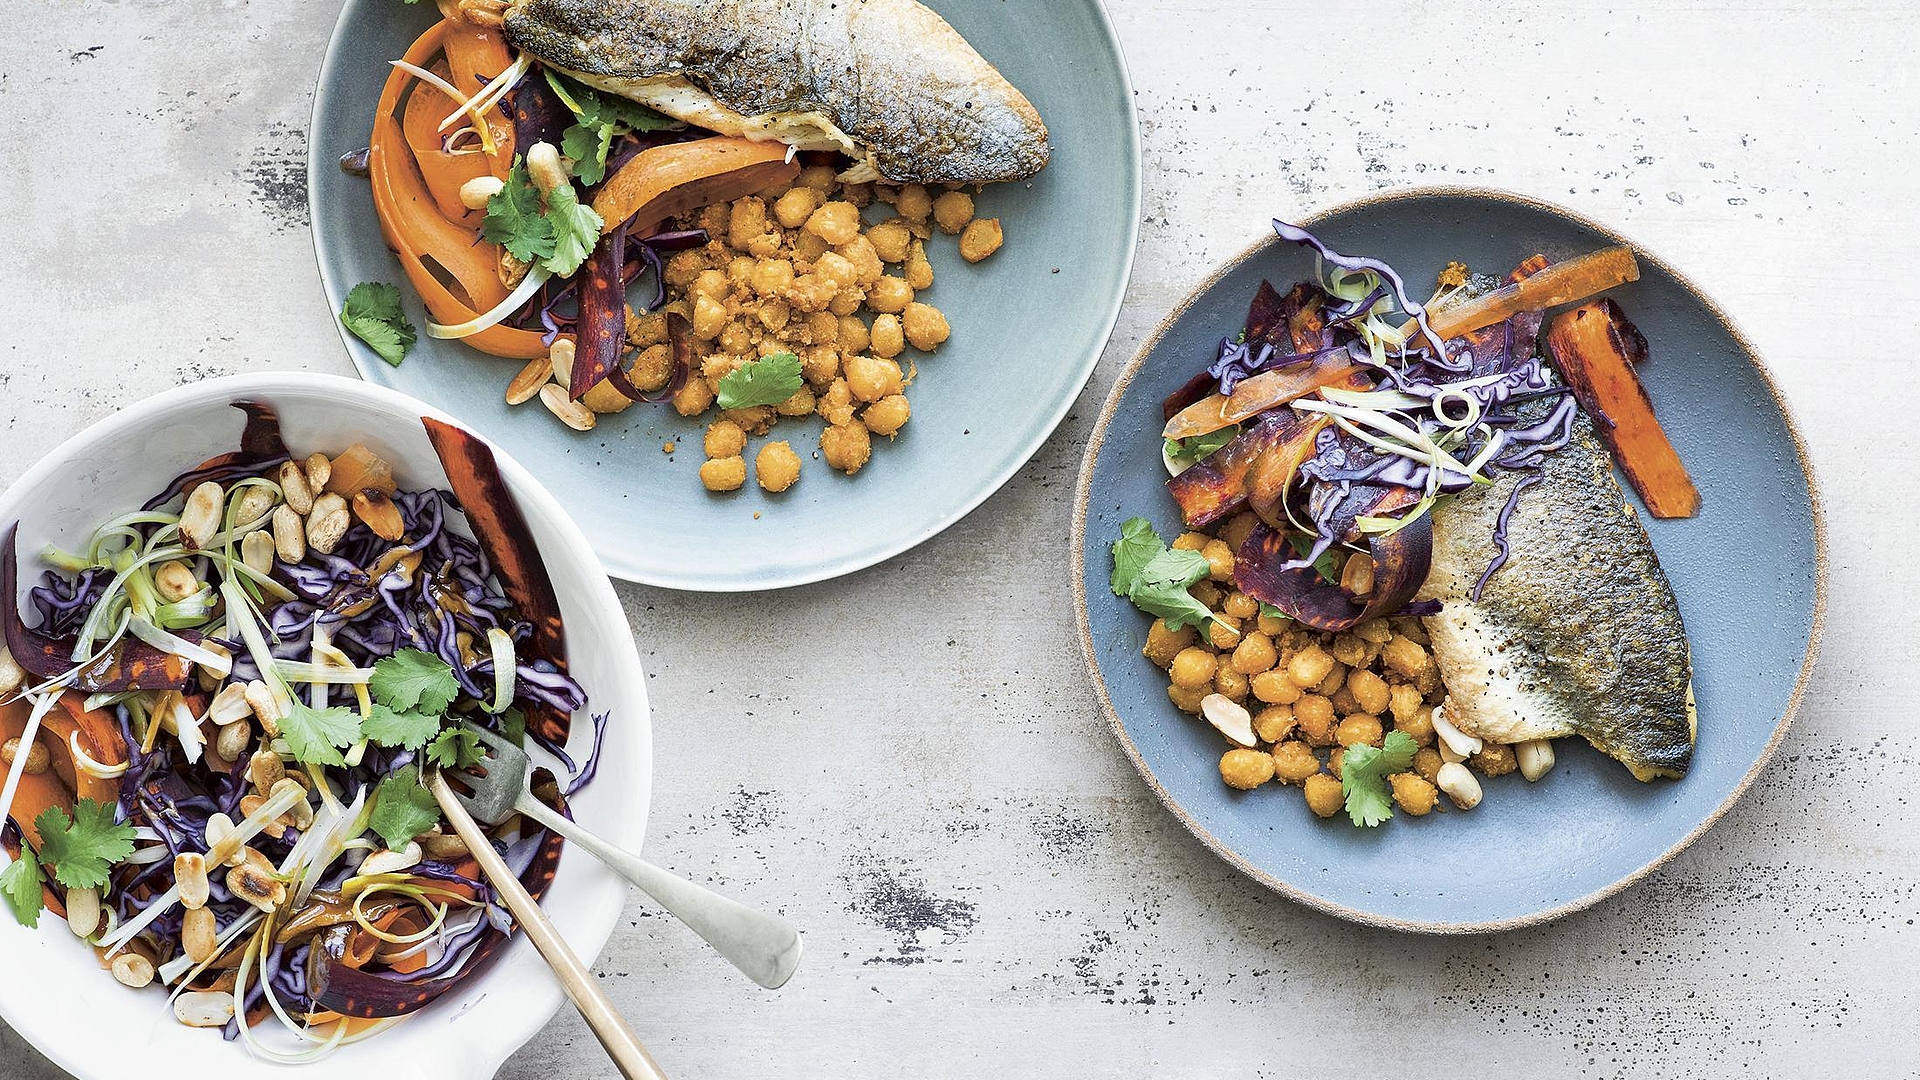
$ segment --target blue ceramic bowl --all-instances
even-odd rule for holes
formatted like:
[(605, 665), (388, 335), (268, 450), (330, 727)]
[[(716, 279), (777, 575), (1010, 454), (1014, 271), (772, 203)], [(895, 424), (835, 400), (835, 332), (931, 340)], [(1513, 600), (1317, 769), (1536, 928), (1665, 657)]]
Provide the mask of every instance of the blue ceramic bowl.
[[(1108, 589), (1109, 546), (1126, 518), (1144, 515), (1168, 538), (1181, 529), (1160, 456), (1161, 400), (1213, 356), (1220, 338), (1236, 331), (1263, 276), (1282, 288), (1313, 273), (1312, 255), (1270, 238), (1228, 264), (1171, 314), (1119, 379), (1096, 425), (1081, 473), (1072, 549), (1082, 642), (1097, 691), (1118, 739), (1152, 789), (1203, 843), (1261, 883), (1321, 910), (1365, 923), (1426, 932), (1483, 932), (1543, 921), (1594, 903), (1634, 882), (1699, 836), (1748, 786), (1784, 733), (1814, 661), (1824, 600), (1824, 533), (1814, 484), (1798, 433), (1760, 359), (1718, 308), (1667, 264), (1636, 247), (1643, 277), (1613, 293), (1650, 341), (1651, 357), (1639, 372), (1704, 497), (1698, 518), (1645, 522), (1673, 585), (1691, 640), (1699, 715), (1697, 752), (1685, 779), (1644, 784), (1575, 738), (1557, 741), (1558, 766), (1532, 785), (1515, 773), (1485, 782), (1485, 800), (1475, 810), (1396, 818), (1372, 831), (1311, 815), (1297, 789), (1271, 784), (1247, 793), (1225, 788), (1216, 768), (1225, 744), (1209, 726), (1177, 711), (1166, 698), (1166, 676), (1139, 653), (1150, 620)], [(1491, 191), (1435, 189), (1385, 195), (1342, 206), (1303, 222), (1337, 250), (1387, 259), (1411, 282), (1430, 282), (1449, 259), (1499, 273), (1535, 251), (1558, 259), (1627, 240), (1592, 222), (1547, 204)]]
[[(805, 463), (799, 484), (781, 496), (755, 487), (722, 497), (708, 494), (697, 479), (705, 420), (683, 418), (666, 405), (637, 405), (582, 434), (569, 430), (535, 402), (509, 408), (502, 395), (521, 363), (487, 356), (458, 343), (422, 338), (400, 368), (391, 367), (350, 334), (342, 337), (362, 376), (443, 408), (529, 466), (585, 531), (609, 574), (630, 580), (686, 590), (731, 591), (787, 587), (856, 571), (909, 549), (953, 524), (1004, 484), (1039, 448), (1081, 392), (1112, 330), (1131, 267), (1140, 213), (1139, 142), (1131, 91), (1117, 40), (1098, 0), (1057, 0), (1041, 5), (1008, 5), (999, 0), (934, 0), (930, 3), (1031, 99), (1049, 126), (1054, 150), (1050, 165), (1030, 182), (993, 185), (977, 197), (978, 213), (1004, 222), (1006, 246), (977, 267), (960, 260), (951, 236), (927, 244), (937, 282), (924, 298), (948, 314), (954, 336), (932, 356), (919, 356), (912, 420), (895, 441), (876, 438), (872, 461), (854, 478), (839, 474), (817, 459), (819, 420), (783, 421), (769, 438), (790, 441)], [(329, 302), (335, 310), (358, 281), (402, 282), (406, 312), (418, 328), (425, 314), (382, 240), (366, 181), (340, 171), (338, 157), (363, 146), (389, 63), (438, 16), (432, 5), (383, 0), (346, 0), (322, 69), (311, 124), (308, 182), (316, 253)]]

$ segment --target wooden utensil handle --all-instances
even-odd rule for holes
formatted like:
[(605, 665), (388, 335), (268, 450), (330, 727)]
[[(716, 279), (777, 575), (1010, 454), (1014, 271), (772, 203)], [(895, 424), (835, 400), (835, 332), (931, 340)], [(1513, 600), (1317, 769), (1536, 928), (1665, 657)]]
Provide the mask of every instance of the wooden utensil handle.
[(559, 982), (627, 1080), (666, 1080), (662, 1071), (584, 965), (565, 942), (534, 899), (506, 865), (488, 839), (457, 799), (436, 769), (429, 774), (427, 784), (448, 819), (533, 944), (551, 966)]

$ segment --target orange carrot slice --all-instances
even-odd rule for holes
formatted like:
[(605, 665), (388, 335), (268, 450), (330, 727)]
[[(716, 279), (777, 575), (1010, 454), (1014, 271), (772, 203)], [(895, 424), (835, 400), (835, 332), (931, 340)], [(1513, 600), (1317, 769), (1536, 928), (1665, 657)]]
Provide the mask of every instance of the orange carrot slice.
[(1651, 514), (1657, 518), (1686, 518), (1697, 514), (1701, 496), (1655, 415), (1651, 399), (1633, 369), (1647, 354), (1647, 341), (1612, 300), (1590, 301), (1553, 319), (1546, 339), (1562, 375), (1595, 422), (1595, 427)]
[(666, 219), (696, 208), (744, 196), (799, 174), (799, 163), (787, 161), (788, 150), (784, 144), (727, 137), (714, 137), (653, 147), (640, 153), (606, 180), (595, 197), (592, 207), (604, 220), (603, 232), (610, 232), (631, 217), (635, 222), (629, 234), (640, 239), (652, 233)]
[(1515, 282), (1467, 302), (1429, 313), (1428, 323), (1443, 341), (1489, 326), (1525, 311), (1542, 310), (1585, 300), (1599, 293), (1639, 278), (1637, 264), (1629, 247), (1611, 247), (1547, 266)]

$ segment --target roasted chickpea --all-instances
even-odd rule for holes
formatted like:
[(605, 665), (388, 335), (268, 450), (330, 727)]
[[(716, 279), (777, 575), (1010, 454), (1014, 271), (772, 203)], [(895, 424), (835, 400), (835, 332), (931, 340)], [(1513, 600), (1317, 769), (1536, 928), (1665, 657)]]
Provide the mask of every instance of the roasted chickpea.
[(1356, 713), (1342, 718), (1335, 730), (1335, 740), (1339, 745), (1346, 746), (1363, 744), (1376, 745), (1380, 743), (1384, 734), (1382, 723), (1377, 717), (1363, 713)]
[(743, 250), (754, 240), (767, 232), (766, 203), (757, 196), (747, 196), (733, 202), (729, 224), (728, 241), (733, 248)]
[(908, 399), (902, 393), (884, 397), (870, 405), (861, 415), (861, 419), (871, 432), (878, 435), (893, 436), (907, 423), (911, 415)]
[[(1208, 637), (1214, 647), (1222, 651), (1230, 651), (1236, 648), (1240, 642), (1241, 636), (1238, 626), (1238, 620), (1217, 613), (1208, 625)], [(1209, 607), (1216, 606), (1210, 602)]]
[(1413, 772), (1404, 772), (1388, 777), (1393, 799), (1398, 808), (1415, 817), (1424, 816), (1432, 810), (1437, 801), (1437, 787), (1427, 779)]
[(1276, 775), (1285, 783), (1300, 783), (1321, 771), (1321, 763), (1310, 747), (1297, 740), (1289, 739), (1275, 745), (1270, 753), (1274, 761)]
[(902, 313), (914, 300), (914, 290), (905, 279), (884, 274), (874, 285), (867, 298), (867, 305), (876, 312), (894, 314)]
[(1383, 645), (1390, 639), (1392, 632), (1389, 623), (1383, 619), (1374, 619), (1356, 626), (1352, 632), (1372, 645)]
[(629, 380), (641, 391), (657, 390), (666, 385), (672, 375), (672, 351), (670, 345), (656, 344), (639, 350), (628, 372)]
[(1272, 754), (1252, 749), (1236, 748), (1227, 751), (1220, 760), (1219, 767), (1223, 781), (1229, 786), (1241, 790), (1250, 790), (1258, 787), (1272, 779), (1275, 774), (1275, 761)]
[(905, 342), (903, 326), (899, 317), (892, 314), (883, 314), (876, 317), (870, 335), (871, 339), (870, 346), (874, 355), (887, 358), (895, 357), (904, 350)]
[(814, 190), (822, 198), (833, 190), (836, 184), (836, 171), (829, 165), (816, 165), (803, 168), (795, 179), (795, 185), (803, 185)]
[(774, 206), (775, 217), (784, 228), (797, 229), (803, 226), (823, 201), (821, 192), (809, 186), (796, 186), (780, 196)]
[(746, 465), (743, 456), (736, 455), (727, 457), (711, 459), (702, 464), (699, 471), (702, 482), (709, 491), (720, 492), (736, 491), (745, 484), (746, 476)]
[(1335, 636), (1328, 651), (1338, 662), (1351, 666), (1359, 666), (1367, 661), (1367, 642), (1350, 633), (1342, 633)]
[(1143, 654), (1161, 668), (1168, 667), (1181, 650), (1194, 645), (1197, 640), (1197, 632), (1192, 626), (1184, 626), (1177, 631), (1169, 629), (1166, 620), (1156, 618), (1150, 627), (1142, 650)]
[(866, 427), (859, 424), (848, 423), (829, 426), (821, 433), (821, 446), (823, 457), (831, 467), (851, 475), (857, 473), (867, 462), (871, 454), (870, 436)]
[(704, 440), (704, 450), (708, 458), (723, 458), (740, 456), (743, 452), (746, 442), (746, 437), (742, 428), (732, 420), (721, 419), (714, 422), (708, 427)]
[(1395, 729), (1404, 732), (1420, 746), (1433, 745), (1436, 735), (1432, 720), (1432, 708), (1423, 704), (1404, 719), (1395, 719)]
[(1262, 710), (1254, 716), (1253, 725), (1256, 736), (1264, 742), (1278, 743), (1284, 740), (1294, 730), (1295, 722), (1291, 709), (1283, 705), (1273, 705)]
[(1209, 563), (1209, 578), (1217, 582), (1230, 582), (1233, 576), (1235, 557), (1232, 549), (1224, 542), (1216, 539), (1208, 542), (1202, 550), (1203, 555)]
[(898, 364), (890, 359), (867, 356), (851, 356), (842, 363), (847, 383), (855, 399), (864, 402), (873, 402), (887, 396), (900, 394), (903, 389), (903, 374)]
[(907, 257), (913, 237), (906, 223), (897, 218), (870, 228), (866, 235), (879, 257), (886, 263), (900, 263)]
[(861, 223), (859, 208), (848, 202), (828, 202), (810, 215), (805, 224), (805, 230), (819, 236), (830, 244), (837, 246), (848, 242), (859, 234)]
[(1211, 686), (1188, 688), (1170, 684), (1168, 688), (1169, 699), (1181, 711), (1196, 715), (1200, 713), (1203, 700), (1212, 693)]
[(688, 289), (691, 294), (708, 296), (718, 300), (724, 301), (731, 286), (726, 274), (719, 269), (708, 269), (702, 271)]
[(1305, 694), (1292, 705), (1301, 738), (1315, 746), (1332, 746), (1335, 715), (1330, 702), (1325, 697), (1315, 694)]
[(841, 361), (840, 345), (824, 345), (800, 350), (803, 377), (809, 385), (818, 388), (834, 381), (840, 375)]
[(1287, 664), (1288, 677), (1297, 685), (1304, 689), (1318, 687), (1328, 676), (1335, 666), (1335, 662), (1331, 656), (1317, 645), (1312, 645), (1294, 654)]
[(1407, 636), (1397, 635), (1386, 643), (1382, 651), (1381, 660), (1388, 668), (1410, 678), (1416, 677), (1431, 667), (1431, 659), (1423, 645)]
[(800, 390), (785, 401), (774, 407), (777, 414), (784, 417), (800, 417), (812, 414), (815, 410), (817, 402), (815, 393), (804, 385)]
[(974, 217), (974, 203), (972, 197), (961, 191), (947, 191), (934, 198), (932, 205), (932, 215), (940, 230), (949, 235), (958, 235)]
[(761, 301), (757, 313), (758, 320), (765, 329), (772, 332), (778, 332), (785, 328), (791, 317), (792, 309), (786, 301), (776, 298), (768, 298)]
[(1341, 777), (1344, 757), (1345, 747), (1337, 746), (1328, 757), (1328, 768), (1333, 777), (1337, 779)]
[(1243, 512), (1229, 519), (1219, 532), (1219, 538), (1236, 552), (1241, 548), (1259, 520), (1256, 515), (1249, 512)]
[(844, 378), (836, 378), (818, 398), (817, 411), (829, 425), (847, 425), (853, 422), (854, 411), (852, 395)]
[(915, 349), (925, 352), (932, 351), (949, 338), (951, 332), (948, 321), (938, 308), (924, 303), (914, 302), (907, 304), (901, 317), (901, 322), (905, 336)]
[(1423, 697), (1416, 687), (1404, 684), (1396, 684), (1389, 687), (1390, 708), (1397, 724), (1403, 724), (1423, 707)]
[(1413, 763), (1415, 772), (1424, 779), (1431, 782), (1435, 779), (1444, 760), (1436, 749), (1429, 747), (1424, 747), (1416, 752)]
[(854, 314), (845, 316), (833, 316), (839, 321), (836, 343), (842, 351), (848, 354), (855, 354), (868, 351), (871, 339), (870, 331), (866, 323)]
[[(1221, 589), (1210, 581), (1202, 579), (1188, 588), (1189, 594), (1209, 609), (1217, 609), (1222, 597)], [(1237, 645), (1237, 636), (1234, 641)]]
[(714, 390), (705, 379), (690, 378), (682, 388), (671, 397), (672, 403), (677, 413), (682, 416), (696, 416), (703, 412), (713, 404), (716, 396)]
[(1230, 664), (1223, 664), (1217, 666), (1214, 679), (1214, 685), (1216, 692), (1238, 703), (1244, 703), (1249, 695), (1249, 683), (1247, 677), (1233, 668)]
[(831, 250), (832, 246), (824, 239), (816, 234), (803, 230), (792, 233), (792, 253), (794, 258), (808, 263), (812, 263)]
[(858, 236), (840, 247), (837, 253), (853, 270), (852, 282), (869, 287), (884, 274), (884, 265), (870, 239), (865, 236)]
[(1340, 812), (1344, 805), (1344, 794), (1340, 782), (1330, 774), (1316, 772), (1303, 781), (1303, 792), (1308, 808), (1319, 818), (1329, 818)]
[(763, 259), (756, 264), (750, 283), (755, 292), (764, 297), (782, 297), (792, 288), (795, 279), (793, 262), (785, 259)]
[(1290, 704), (1299, 700), (1303, 692), (1300, 688), (1289, 680), (1283, 671), (1276, 669), (1253, 675), (1250, 680), (1251, 691), (1259, 701), (1275, 704)]
[(1233, 653), (1232, 664), (1235, 669), (1248, 676), (1256, 675), (1271, 670), (1277, 659), (1277, 654), (1270, 638), (1257, 632), (1245, 633)]
[(629, 346), (638, 349), (644, 349), (667, 342), (669, 337), (666, 318), (662, 311), (646, 315), (639, 315), (629, 308), (626, 324), (626, 330)]
[(1285, 631), (1289, 625), (1289, 620), (1282, 616), (1269, 614), (1263, 610), (1258, 617), (1257, 629), (1271, 637), (1276, 637)]
[(1484, 744), (1482, 751), (1471, 756), (1467, 763), (1470, 767), (1489, 777), (1495, 777), (1511, 773), (1517, 769), (1517, 754), (1510, 745), (1489, 742)]
[(801, 460), (787, 441), (768, 442), (761, 448), (755, 458), (755, 471), (758, 482), (763, 489), (776, 493), (783, 492), (791, 487), (800, 476)]
[(991, 256), (1002, 247), (1004, 236), (999, 219), (975, 219), (966, 226), (959, 242), (959, 253), (968, 263), (977, 263)]
[(923, 243), (916, 239), (911, 246), (907, 257), (903, 263), (903, 275), (907, 283), (915, 290), (924, 290), (932, 287), (934, 280), (934, 273), (930, 262), (926, 257)]
[(1336, 661), (1326, 676), (1315, 689), (1320, 694), (1331, 697), (1343, 687), (1347, 671), (1346, 666)]
[(1193, 689), (1211, 686), (1217, 666), (1217, 656), (1212, 652), (1203, 648), (1191, 646), (1183, 649), (1173, 657), (1169, 671), (1170, 680), (1177, 686)]
[(672, 254), (665, 264), (663, 277), (670, 286), (683, 289), (691, 285), (706, 268), (705, 256), (700, 249), (689, 249)]
[(858, 287), (849, 287), (836, 294), (828, 305), (828, 310), (839, 316), (852, 315), (859, 311), (867, 299), (867, 291)]
[(1327, 695), (1337, 714), (1343, 716), (1367, 711), (1360, 708), (1357, 701), (1349, 689), (1344, 685), (1331, 694)]
[(1213, 538), (1204, 533), (1192, 531), (1179, 534), (1169, 545), (1174, 550), (1202, 551)]
[(1251, 597), (1237, 590), (1227, 594), (1222, 603), (1222, 609), (1224, 613), (1244, 621), (1258, 616), (1258, 603)]
[(727, 324), (728, 314), (723, 304), (709, 296), (702, 294), (694, 297), (691, 324), (694, 337), (709, 341), (717, 339)]
[(902, 186), (895, 201), (895, 208), (902, 217), (911, 222), (925, 222), (932, 213), (933, 199), (924, 185), (913, 183)]

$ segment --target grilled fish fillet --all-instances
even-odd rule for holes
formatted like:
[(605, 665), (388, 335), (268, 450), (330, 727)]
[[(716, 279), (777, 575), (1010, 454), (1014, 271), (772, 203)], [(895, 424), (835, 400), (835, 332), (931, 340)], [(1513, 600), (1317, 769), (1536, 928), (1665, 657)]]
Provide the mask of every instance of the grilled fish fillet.
[(1626, 766), (1636, 778), (1681, 777), (1689, 767), (1696, 727), (1689, 648), (1678, 607), (1649, 539), (1613, 475), (1611, 460), (1584, 414), (1577, 414), (1571, 443), (1544, 459), (1543, 479), (1524, 491), (1509, 522), (1510, 560), (1491, 577), (1478, 603), (1469, 603), (1470, 593), (1495, 551), (1490, 537), (1519, 474), (1506, 474), (1492, 486), (1466, 491), (1434, 513), (1433, 566), (1421, 597), (1443, 601), (1443, 609), (1424, 621), (1447, 692), (1446, 716), (1467, 733), (1504, 743), (1577, 734)]
[(913, 0), (520, 0), (505, 14), (505, 33), (514, 46), (594, 87), (633, 99), (668, 115), (723, 134), (784, 141), (803, 149), (841, 151), (857, 161), (847, 180), (964, 183), (1018, 180), (1036, 174), (1049, 161), (1048, 132), (1032, 105), (939, 16)]

